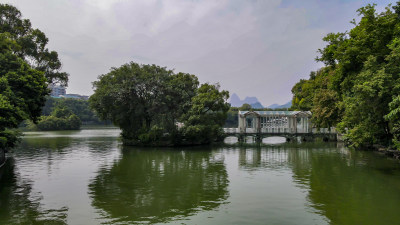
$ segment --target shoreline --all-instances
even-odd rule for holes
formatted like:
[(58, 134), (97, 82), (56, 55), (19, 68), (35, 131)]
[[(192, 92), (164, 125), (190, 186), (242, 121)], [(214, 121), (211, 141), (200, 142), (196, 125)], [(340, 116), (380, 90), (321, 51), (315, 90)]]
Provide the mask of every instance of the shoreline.
[(398, 150), (391, 149), (387, 149), (380, 147), (382, 148), (377, 148), (373, 150), (379, 153), (383, 154), (389, 157), (393, 158), (397, 160), (400, 160), (400, 151)]

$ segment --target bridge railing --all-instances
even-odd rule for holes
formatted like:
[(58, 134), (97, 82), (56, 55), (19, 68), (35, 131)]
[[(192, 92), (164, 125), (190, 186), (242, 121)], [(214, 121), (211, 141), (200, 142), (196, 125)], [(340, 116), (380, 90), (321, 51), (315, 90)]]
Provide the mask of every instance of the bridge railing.
[(276, 134), (281, 133), (294, 133), (294, 129), (293, 128), (283, 127), (270, 127), (268, 128), (263, 128), (261, 129), (261, 133), (278, 133)]
[(327, 128), (312, 128), (312, 133), (315, 134), (319, 134), (317, 133), (324, 134), (336, 134), (337, 132), (335, 128), (333, 127), (329, 128), (331, 129)]
[(254, 128), (246, 128), (246, 133), (250, 133), (249, 134), (253, 133), (257, 133), (257, 130)]
[[(337, 132), (335, 128), (331, 128), (329, 131), (329, 128), (321, 128), (303, 129), (299, 129), (283, 127), (272, 127), (274, 128), (268, 127), (270, 128), (261, 128), (261, 133), (274, 134), (274, 133), (279, 134), (291, 134), (298, 133), (303, 134), (301, 133), (307, 134), (305, 133), (322, 134), (336, 134)], [(224, 132), (228, 134), (236, 134), (241, 133), (239, 129), (240, 128), (224, 128)], [(246, 128), (245, 133), (249, 134), (253, 134), (258, 133), (256, 128)]]
[(239, 130), (239, 128), (223, 128), (225, 133), (240, 133)]

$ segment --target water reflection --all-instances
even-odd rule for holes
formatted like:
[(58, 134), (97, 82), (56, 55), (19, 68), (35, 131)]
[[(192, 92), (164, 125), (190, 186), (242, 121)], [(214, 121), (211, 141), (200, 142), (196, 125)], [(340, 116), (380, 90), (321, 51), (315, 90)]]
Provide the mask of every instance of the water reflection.
[(200, 211), (215, 209), (228, 198), (228, 175), (224, 163), (224, 156), (220, 153), (207, 150), (186, 150), (144, 149), (124, 148), (122, 158), (114, 163), (111, 168), (102, 168), (89, 186), (93, 206), (108, 213), (105, 217), (114, 222), (128, 222), (132, 223), (147, 222), (153, 223), (158, 222), (163, 222), (186, 217)]
[(45, 210), (40, 207), (41, 195), (37, 193), (32, 193), (31, 181), (25, 179), (21, 179), (15, 171), (14, 159), (10, 158), (0, 170), (0, 224), (67, 224), (66, 221), (68, 209), (69, 208), (63, 207), (59, 209)]
[(169, 149), (151, 149), (123, 148), (118, 143), (118, 130), (97, 130), (99, 131), (59, 132), (27, 133), (19, 147), (10, 152), (11, 160), (0, 172), (0, 218), (0, 224), (135, 224), (139, 223), (208, 224), (397, 224), (400, 219), (400, 163), (370, 152), (350, 151), (334, 143), (285, 143), (276, 145), (254, 144), (223, 145), (211, 148)]
[[(310, 206), (317, 210), (320, 214), (326, 216), (329, 220), (331, 224), (397, 224), (400, 219), (397, 208), (400, 201), (400, 165), (396, 162), (392, 162), (371, 152), (350, 151), (343, 149), (326, 148), (324, 149), (309, 149), (306, 151), (299, 151), (290, 158), (293, 169), (295, 182), (299, 183), (308, 190), (308, 197)], [(392, 178), (397, 175), (397, 179)]]
[(247, 170), (258, 170), (263, 168), (278, 169), (283, 166), (287, 166), (287, 161), (288, 153), (283, 146), (277, 146), (263, 147), (260, 146), (256, 147), (241, 147), (239, 150), (239, 164), (240, 168)]
[(279, 145), (241, 145), (240, 147), (236, 148), (239, 152), (239, 164), (240, 168), (248, 170), (273, 169), (293, 168), (296, 169), (305, 167), (309, 167), (309, 161), (308, 157), (309, 151), (315, 150), (320, 151), (329, 151), (329, 149), (336, 149), (336, 143), (326, 143), (324, 148), (321, 148), (321, 143), (305, 143), (301, 144), (293, 143), (284, 143)]

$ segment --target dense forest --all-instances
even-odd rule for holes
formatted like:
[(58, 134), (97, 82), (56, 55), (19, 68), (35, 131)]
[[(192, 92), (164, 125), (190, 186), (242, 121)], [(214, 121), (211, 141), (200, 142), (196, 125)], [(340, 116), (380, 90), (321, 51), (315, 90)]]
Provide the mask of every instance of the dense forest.
[(350, 31), (328, 34), (323, 39), (327, 44), (325, 48), (319, 50), (319, 55), (316, 60), (325, 63), (324, 67), (316, 71), (311, 72), (309, 79), (299, 81), (292, 89), (293, 96), (292, 109), (297, 110), (311, 110), (313, 114), (313, 123), (320, 127), (336, 127), (345, 135), (345, 139), (350, 146), (363, 149), (380, 146), (396, 147), (400, 150), (400, 2), (393, 6), (389, 5), (383, 12), (376, 12), (376, 5), (368, 5), (357, 10), (359, 19), (351, 21), (354, 26)]

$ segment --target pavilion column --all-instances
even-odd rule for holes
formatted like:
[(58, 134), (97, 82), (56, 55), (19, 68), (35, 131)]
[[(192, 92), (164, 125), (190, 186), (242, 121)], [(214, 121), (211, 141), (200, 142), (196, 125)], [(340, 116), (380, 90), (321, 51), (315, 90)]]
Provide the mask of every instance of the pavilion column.
[(238, 124), (239, 132), (241, 132), (243, 126), (242, 123), (242, 118), (239, 113), (238, 118)]
[(260, 116), (259, 118), (258, 116), (254, 118), (255, 122), (255, 127), (254, 127), (257, 133), (261, 132), (260, 131), (260, 124), (261, 120), (260, 122)]
[(239, 132), (241, 133), (245, 132), (246, 125), (245, 120), (245, 116), (241, 116), (239, 113), (238, 119), (239, 121), (238, 120), (239, 125), (238, 123), (239, 127)]

